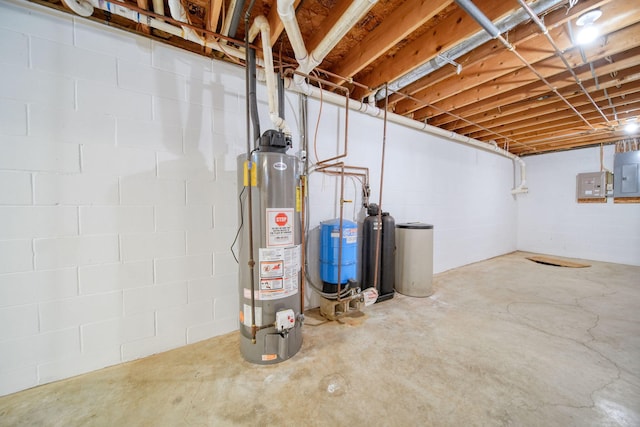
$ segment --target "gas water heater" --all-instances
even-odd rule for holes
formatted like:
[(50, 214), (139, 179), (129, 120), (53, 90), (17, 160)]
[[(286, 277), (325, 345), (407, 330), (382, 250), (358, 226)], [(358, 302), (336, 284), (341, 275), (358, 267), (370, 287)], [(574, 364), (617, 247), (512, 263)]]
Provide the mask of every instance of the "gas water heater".
[[(299, 159), (286, 153), (288, 146), (281, 132), (267, 131), (260, 139), (260, 147), (251, 153), (249, 161), (246, 155), (239, 156), (239, 189), (242, 202), (240, 215), (241, 231), (239, 254), (239, 312), (241, 339), (240, 346), (243, 357), (250, 362), (260, 364), (275, 364), (296, 355), (302, 344), (301, 328), (303, 319), (299, 294), (301, 283), (301, 198), (299, 182)], [(249, 196), (252, 200), (249, 209)]]

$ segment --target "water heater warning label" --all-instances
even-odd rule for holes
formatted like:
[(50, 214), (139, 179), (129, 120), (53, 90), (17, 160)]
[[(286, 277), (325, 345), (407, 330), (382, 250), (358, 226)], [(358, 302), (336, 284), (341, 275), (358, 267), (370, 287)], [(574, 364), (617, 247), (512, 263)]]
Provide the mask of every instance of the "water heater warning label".
[(283, 260), (277, 260), (273, 261), (260, 261), (260, 274), (261, 278), (282, 277), (284, 273), (284, 269)]
[[(272, 300), (286, 297), (297, 293), (299, 285), (299, 274), (301, 266), (301, 248), (299, 244), (295, 246), (286, 248), (259, 248), (259, 268), (260, 273), (259, 286), (255, 293), (255, 298), (259, 300)], [(250, 298), (251, 294), (249, 289), (245, 289), (244, 294), (245, 298)]]
[(293, 221), (294, 215), (294, 209), (282, 209), (266, 208), (266, 217), (267, 243), (267, 247), (286, 246), (292, 246), (294, 243), (294, 225)]

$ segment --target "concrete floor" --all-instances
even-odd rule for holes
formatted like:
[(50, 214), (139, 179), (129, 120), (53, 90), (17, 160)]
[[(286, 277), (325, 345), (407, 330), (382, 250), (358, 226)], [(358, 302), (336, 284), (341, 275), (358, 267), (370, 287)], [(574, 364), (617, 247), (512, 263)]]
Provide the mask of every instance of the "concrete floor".
[(0, 398), (0, 425), (88, 426), (177, 426), (274, 425), (407, 426), (414, 425), (640, 426), (640, 267), (593, 262), (590, 268), (574, 269), (540, 265), (524, 259), (525, 253), (518, 252), (449, 271), (436, 276), (432, 298), (411, 298), (401, 296), (366, 309), (366, 315), (315, 326), (305, 325), (303, 349), (291, 360), (275, 366), (253, 366), (241, 360), (237, 332), (133, 362)]

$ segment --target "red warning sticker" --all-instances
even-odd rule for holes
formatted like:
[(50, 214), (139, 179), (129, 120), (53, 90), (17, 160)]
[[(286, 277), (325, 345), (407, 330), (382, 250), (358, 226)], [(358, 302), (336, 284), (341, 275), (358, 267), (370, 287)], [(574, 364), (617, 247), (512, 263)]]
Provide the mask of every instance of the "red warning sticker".
[(293, 222), (294, 208), (281, 209), (269, 208), (266, 209), (267, 233), (267, 247), (288, 246), (294, 245), (294, 226)]

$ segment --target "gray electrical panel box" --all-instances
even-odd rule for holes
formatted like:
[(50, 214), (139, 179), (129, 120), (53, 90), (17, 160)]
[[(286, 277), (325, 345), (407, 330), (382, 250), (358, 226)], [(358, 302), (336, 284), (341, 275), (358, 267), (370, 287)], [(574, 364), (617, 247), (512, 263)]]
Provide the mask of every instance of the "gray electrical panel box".
[(613, 186), (613, 177), (611, 173), (606, 171), (601, 172), (585, 173), (578, 174), (576, 180), (576, 197), (578, 202), (592, 202), (597, 201), (606, 202), (606, 196), (612, 194)]
[(614, 185), (614, 197), (618, 198), (633, 197), (640, 197), (640, 151), (630, 151), (628, 152), (616, 153), (614, 159), (614, 172), (615, 176)]

